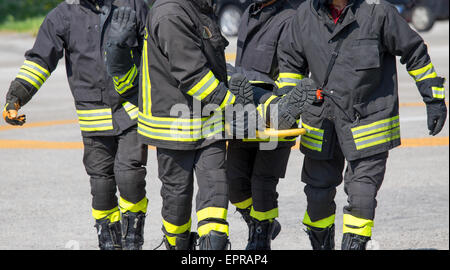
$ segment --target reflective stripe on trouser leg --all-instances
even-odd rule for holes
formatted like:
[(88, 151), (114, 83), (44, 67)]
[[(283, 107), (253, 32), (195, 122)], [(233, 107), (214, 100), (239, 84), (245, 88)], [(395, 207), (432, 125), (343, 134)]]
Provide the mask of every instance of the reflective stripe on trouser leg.
[(307, 197), (307, 212), (312, 222), (316, 222), (334, 215), (336, 211), (336, 205), (334, 201), (336, 193), (336, 187), (340, 185), (343, 179), (342, 174), (344, 169), (345, 161), (344, 157), (339, 147), (335, 148), (333, 158), (329, 160), (316, 160), (311, 158), (306, 155), (304, 161), (302, 172), (302, 181), (306, 184), (304, 191)]
[(307, 211), (306, 210), (303, 220), (303, 224), (309, 227), (320, 228), (318, 229), (323, 229), (327, 228), (331, 226), (335, 223), (335, 216), (334, 214), (330, 216), (320, 220), (314, 221), (312, 221)]
[(112, 223), (120, 221), (120, 212), (118, 207), (115, 207), (115, 208), (108, 210), (99, 210), (92, 208), (92, 214), (95, 220), (101, 220), (107, 218)]
[(348, 214), (344, 214), (343, 219), (343, 233), (350, 233), (367, 237), (371, 237), (372, 235), (372, 228), (374, 224), (373, 220), (358, 218), (354, 216)]
[(226, 145), (225, 141), (220, 141), (199, 150), (197, 152), (195, 160), (195, 171), (198, 184), (198, 191), (196, 197), (196, 207), (198, 219), (198, 233), (200, 237), (207, 234), (211, 231), (216, 231), (228, 234), (229, 232), (228, 223), (226, 222), (228, 205), (228, 187), (226, 177), (225, 165)]
[(158, 171), (159, 177), (162, 183), (161, 191), (162, 203), (162, 208), (161, 212), (163, 220), (163, 230), (169, 243), (175, 247), (176, 241), (176, 236), (190, 230), (191, 226), (191, 218), (193, 191), (193, 170), (196, 150), (186, 151), (157, 148)]
[(348, 197), (348, 205), (344, 207), (344, 214), (348, 214), (360, 218), (368, 220), (374, 220), (375, 216), (375, 210), (377, 206), (376, 196), (382, 184), (386, 169), (386, 164), (388, 156), (388, 151), (374, 156), (349, 162), (344, 178), (344, 182), (345, 184), (344, 189)]

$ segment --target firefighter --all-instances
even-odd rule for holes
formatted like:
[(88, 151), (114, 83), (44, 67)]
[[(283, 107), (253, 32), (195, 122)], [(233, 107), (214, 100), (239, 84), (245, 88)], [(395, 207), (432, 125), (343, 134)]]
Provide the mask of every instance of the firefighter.
[(224, 51), (229, 42), (221, 35), (213, 10), (213, 0), (157, 0), (152, 7), (147, 20), (147, 33), (144, 44), (142, 68), (138, 126), (141, 142), (157, 147), (157, 154), (159, 177), (162, 183), (161, 194), (163, 200), (162, 211), (164, 242), (168, 250), (195, 249), (197, 234), (191, 231), (191, 214), (194, 185), (194, 172), (198, 183), (196, 198), (197, 227), (199, 250), (225, 250), (229, 243), (229, 229), (227, 221), (228, 195), (225, 167), (226, 143), (224, 139), (224, 116), (222, 112), (226, 107), (235, 103), (236, 98), (228, 88), (226, 64)]
[[(282, 39), (280, 54), (280, 72), (302, 77), (311, 71), (311, 78), (318, 83), (323, 92), (323, 102), (312, 106), (302, 116), (303, 127), (309, 132), (301, 138), (301, 150), (305, 155), (301, 179), (306, 184), (307, 208), (303, 221), (307, 228), (313, 249), (334, 249), (335, 200), (336, 186), (344, 182), (344, 189), (348, 197), (348, 204), (344, 208), (342, 249), (360, 250), (365, 248), (371, 237), (377, 203), (376, 196), (383, 182), (389, 150), (400, 145), (399, 105), (396, 60), (397, 55), (415, 81), (427, 109), (429, 135), (437, 135), (443, 127), (446, 120), (447, 109), (445, 104), (444, 79), (438, 76), (432, 63), (423, 39), (402, 19), (395, 7), (384, 1), (344, 0), (309, 0), (300, 6), (287, 31), (288, 35)], [(345, 160), (348, 166), (343, 177)]]
[[(281, 225), (276, 219), (278, 215), (278, 194), (276, 190), (280, 178), (284, 178), (291, 149), (295, 145), (296, 137), (293, 138), (280, 138), (274, 150), (265, 150), (259, 146), (265, 139), (253, 139), (233, 140), (229, 142), (227, 154), (227, 177), (229, 185), (229, 191), (230, 201), (241, 215), (248, 226), (249, 232), (247, 250), (271, 250), (270, 243), (280, 233)], [(287, 82), (277, 81), (280, 76), (277, 56), (278, 44), (287, 22), (295, 13), (295, 4), (287, 0), (255, 0), (243, 14), (239, 31), (237, 44), (238, 44), (235, 67), (229, 67), (230, 72), (241, 73), (254, 85), (273, 93), (266, 96), (266, 100), (279, 94), (277, 84), (282, 88)], [(257, 102), (264, 103), (264, 100)]]
[[(7, 93), (3, 116), (7, 123), (22, 126), (25, 122), (25, 115), (18, 115), (18, 110), (28, 103), (56, 68), (59, 60), (65, 55), (67, 75), (74, 99), (84, 145), (84, 153), (83, 162), (90, 179), (92, 199), (92, 214), (95, 219), (100, 249), (141, 249), (143, 244), (143, 233), (147, 204), (145, 185), (147, 154), (147, 147), (138, 143), (137, 126), (137, 118), (138, 108), (117, 94), (112, 78), (107, 74), (104, 62), (104, 50), (107, 43), (125, 43), (132, 47), (134, 68), (139, 67), (141, 50), (143, 43), (147, 7), (142, 0), (104, 0), (100, 1), (88, 0), (65, 0), (48, 14), (41, 26), (33, 48), (25, 53), (25, 61)], [(123, 84), (124, 89), (134, 92), (135, 97), (129, 95), (129, 100), (137, 100), (138, 90), (136, 86)], [(130, 13), (135, 13), (135, 21), (124, 24), (130, 17)], [(112, 13), (121, 15), (112, 21)], [(117, 187), (120, 193), (120, 198), (116, 198)], [(109, 34), (115, 37), (110, 39), (106, 38)], [(137, 72), (129, 76), (136, 76)]]

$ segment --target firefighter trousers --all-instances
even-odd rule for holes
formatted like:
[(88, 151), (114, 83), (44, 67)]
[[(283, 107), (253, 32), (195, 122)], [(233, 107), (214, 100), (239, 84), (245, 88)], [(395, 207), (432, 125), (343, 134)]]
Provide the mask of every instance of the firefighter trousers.
[(157, 148), (158, 172), (162, 185), (161, 189), (162, 203), (163, 233), (171, 245), (175, 245), (177, 235), (184, 234), (191, 230), (191, 220), (192, 204), (194, 188), (194, 172), (196, 177), (198, 188), (196, 197), (197, 228), (199, 236), (207, 235), (212, 230), (228, 234), (227, 212), (228, 206), (228, 191), (225, 172), (226, 162), (225, 158), (226, 152), (226, 141), (219, 141), (200, 149), (194, 150), (174, 150), (162, 148)]
[(251, 208), (250, 215), (254, 218), (261, 221), (273, 219), (278, 217), (278, 194), (276, 190), (280, 177), (284, 179), (291, 150), (291, 146), (280, 147), (273, 150), (260, 150), (258, 146), (246, 146), (241, 142), (236, 142), (230, 141), (227, 154), (227, 178), (229, 186), (229, 190), (230, 202), (239, 209)]
[(344, 176), (345, 158), (337, 142), (331, 159), (325, 160), (318, 160), (305, 156), (302, 173), (302, 181), (306, 184), (304, 191), (307, 197), (307, 209), (303, 223), (310, 226), (322, 228), (327, 227), (334, 224), (334, 217), (336, 210), (336, 205), (334, 200), (336, 193), (336, 189), (344, 180), (344, 190), (348, 197), (347, 200), (348, 204), (344, 208), (344, 232), (349, 232), (370, 237), (377, 204), (376, 197), (384, 179), (388, 155), (388, 151), (383, 153), (353, 161), (348, 161)]
[[(113, 222), (120, 220), (119, 205), (123, 213), (129, 211), (138, 212), (146, 212), (147, 204), (145, 185), (146, 169), (148, 146), (138, 143), (137, 127), (131, 127), (120, 135), (114, 136), (83, 137), (84, 149), (83, 163), (90, 178), (92, 201), (93, 215), (95, 219), (101, 219), (107, 217)], [(116, 197), (117, 188), (119, 189), (120, 195), (120, 200)]]

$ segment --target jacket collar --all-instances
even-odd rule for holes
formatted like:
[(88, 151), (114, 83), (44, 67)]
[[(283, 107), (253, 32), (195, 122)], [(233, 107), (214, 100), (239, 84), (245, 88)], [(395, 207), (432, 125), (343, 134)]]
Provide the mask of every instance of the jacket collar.
[(249, 8), (249, 12), (250, 16), (256, 16), (261, 13), (264, 13), (270, 16), (271, 16), (281, 9), (282, 9), (285, 4), (289, 4), (284, 0), (279, 0), (274, 3), (270, 5), (263, 8), (261, 8), (261, 4), (256, 3), (252, 3)]

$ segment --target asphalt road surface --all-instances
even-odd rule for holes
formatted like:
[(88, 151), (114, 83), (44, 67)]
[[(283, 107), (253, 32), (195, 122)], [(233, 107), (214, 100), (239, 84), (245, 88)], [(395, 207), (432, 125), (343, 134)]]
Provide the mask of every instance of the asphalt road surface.
[[(65, 75), (64, 60), (35, 97), (22, 111), (27, 114), (28, 124), (21, 128), (12, 128), (0, 120), (0, 249), (97, 249), (97, 238), (91, 211), (91, 200), (89, 180), (82, 163), (82, 147), (80, 133), (72, 98)], [(399, 77), (401, 109), (401, 130), (403, 138), (403, 147), (391, 151), (385, 180), (378, 196), (378, 206), (370, 249), (449, 249), (449, 130), (447, 124), (441, 134), (432, 138), (427, 134), (425, 107), (412, 79), (405, 71), (405, 67), (399, 65)], [(274, 250), (299, 250), (310, 249), (309, 241), (301, 223), (306, 207), (306, 199), (303, 192), (304, 184), (299, 180), (303, 157), (298, 149), (293, 149), (286, 177), (279, 183), (279, 220), (282, 225), (282, 232), (272, 244)], [(4, 99), (10, 83), (17, 73), (23, 61), (23, 53), (33, 45), (33, 37), (26, 35), (4, 34), (0, 35), (0, 98)], [(146, 221), (144, 249), (154, 249), (162, 239), (160, 211), (161, 207), (160, 182), (157, 176), (156, 151), (150, 150), (148, 163), (147, 190), (149, 201), (149, 209)], [(438, 23), (431, 32), (422, 34), (429, 46), (433, 62), (439, 74), (449, 79), (449, 21)], [(232, 249), (243, 249), (246, 245), (247, 227), (234, 208), (230, 204), (228, 216)], [(338, 207), (336, 218), (336, 247), (340, 248), (342, 227), (342, 208), (346, 203), (346, 196), (341, 185), (336, 198)], [(227, 59), (234, 64), (236, 40), (230, 39), (231, 44), (227, 51)], [(193, 225), (197, 218), (193, 212)]]

